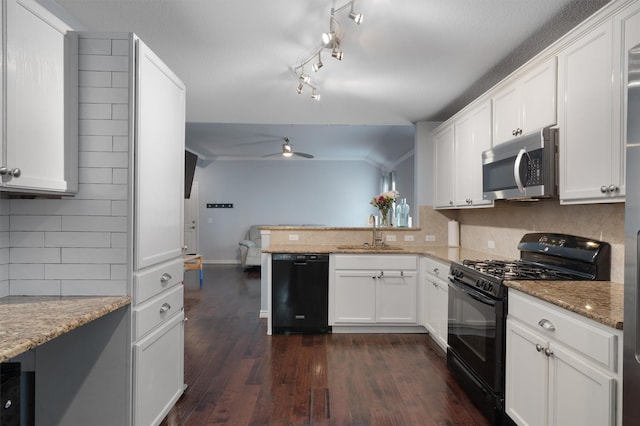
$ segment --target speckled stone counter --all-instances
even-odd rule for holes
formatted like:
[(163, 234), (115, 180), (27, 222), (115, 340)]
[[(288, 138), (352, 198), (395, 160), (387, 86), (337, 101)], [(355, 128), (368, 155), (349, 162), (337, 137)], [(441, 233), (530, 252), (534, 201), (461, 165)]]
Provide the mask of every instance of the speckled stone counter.
[(591, 319), (616, 329), (623, 329), (623, 298), (624, 288), (623, 284), (604, 281), (506, 281), (507, 287), (515, 289)]
[(0, 362), (16, 356), (83, 325), (97, 319), (131, 303), (131, 298), (127, 296), (82, 297), (78, 296), (60, 297), (18, 296), (0, 298)]

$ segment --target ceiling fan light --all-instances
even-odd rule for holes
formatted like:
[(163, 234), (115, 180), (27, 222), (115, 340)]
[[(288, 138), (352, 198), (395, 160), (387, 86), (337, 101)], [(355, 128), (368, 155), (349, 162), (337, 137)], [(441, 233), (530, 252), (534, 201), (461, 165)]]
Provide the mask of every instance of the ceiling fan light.
[(290, 157), (293, 155), (293, 151), (291, 145), (287, 142), (285, 142), (282, 146), (283, 150), (282, 155), (285, 157)]
[(357, 25), (360, 25), (362, 23), (363, 19), (363, 14), (357, 13), (356, 13), (353, 11), (352, 10), (349, 14), (349, 18), (353, 20)]

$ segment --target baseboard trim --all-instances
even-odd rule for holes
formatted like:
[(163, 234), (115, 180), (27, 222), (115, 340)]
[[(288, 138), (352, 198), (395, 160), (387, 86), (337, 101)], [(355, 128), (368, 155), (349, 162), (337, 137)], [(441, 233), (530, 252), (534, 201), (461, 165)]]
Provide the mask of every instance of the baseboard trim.
[(268, 317), (268, 311), (266, 310), (260, 310), (259, 314), (259, 318), (263, 319), (267, 319)]

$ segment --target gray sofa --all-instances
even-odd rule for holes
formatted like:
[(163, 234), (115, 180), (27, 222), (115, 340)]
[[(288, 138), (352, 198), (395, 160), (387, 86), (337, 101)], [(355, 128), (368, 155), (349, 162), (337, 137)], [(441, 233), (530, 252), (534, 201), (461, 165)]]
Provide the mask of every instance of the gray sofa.
[(240, 250), (240, 259), (242, 267), (245, 268), (261, 265), (261, 236), (259, 227), (265, 225), (252, 225), (249, 229), (245, 238), (245, 239), (239, 242)]

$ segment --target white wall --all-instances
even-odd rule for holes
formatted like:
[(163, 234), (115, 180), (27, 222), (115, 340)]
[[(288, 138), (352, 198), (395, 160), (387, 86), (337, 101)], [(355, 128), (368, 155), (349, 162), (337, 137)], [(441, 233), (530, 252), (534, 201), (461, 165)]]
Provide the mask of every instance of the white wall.
[[(199, 251), (207, 263), (239, 263), (238, 242), (243, 239), (249, 227), (254, 224), (274, 225), (287, 224), (299, 225), (312, 224), (331, 226), (365, 226), (368, 215), (377, 212), (368, 202), (378, 193), (381, 170), (365, 161), (330, 161), (295, 159), (281, 160), (218, 160), (196, 170), (195, 179), (199, 184), (199, 244)], [(206, 209), (206, 203), (234, 203), (233, 209)]]
[[(432, 174), (433, 166), (433, 130), (441, 123), (431, 122), (418, 122), (416, 125), (415, 147), (414, 151), (415, 169), (415, 178), (416, 206), (429, 206), (433, 204), (433, 178)], [(414, 217), (414, 225), (415, 223), (415, 215)]]

